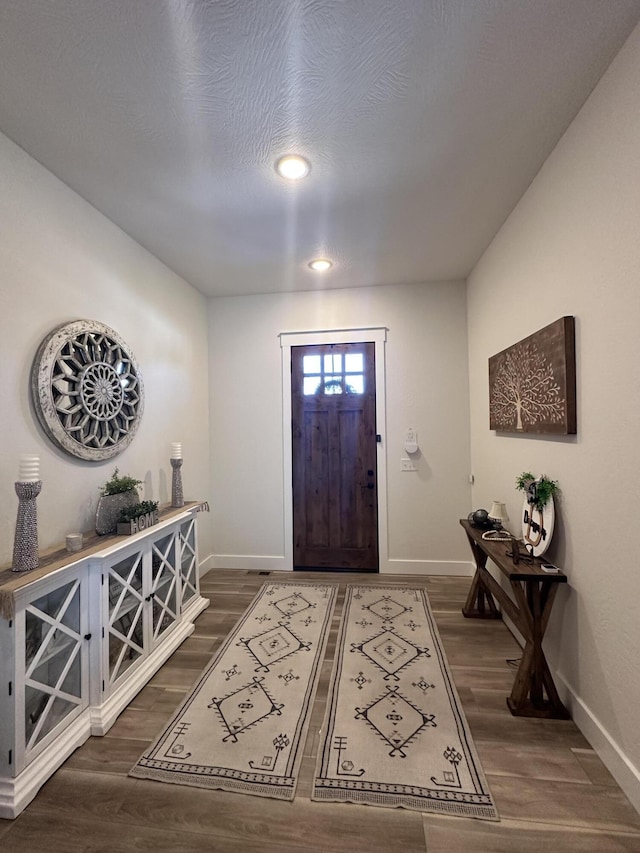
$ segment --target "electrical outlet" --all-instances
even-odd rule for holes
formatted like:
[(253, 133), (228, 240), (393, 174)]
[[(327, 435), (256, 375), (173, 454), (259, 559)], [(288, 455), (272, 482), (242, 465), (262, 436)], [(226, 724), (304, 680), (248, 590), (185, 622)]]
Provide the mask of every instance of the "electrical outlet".
[(412, 459), (406, 458), (401, 458), (401, 472), (413, 472), (417, 471), (417, 461)]

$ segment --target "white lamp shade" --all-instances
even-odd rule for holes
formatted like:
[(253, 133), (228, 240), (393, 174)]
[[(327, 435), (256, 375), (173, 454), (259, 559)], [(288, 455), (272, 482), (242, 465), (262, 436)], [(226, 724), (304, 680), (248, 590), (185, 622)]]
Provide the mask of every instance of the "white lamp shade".
[(493, 501), (491, 508), (488, 514), (490, 519), (503, 523), (509, 521), (509, 519), (505, 503), (498, 501)]

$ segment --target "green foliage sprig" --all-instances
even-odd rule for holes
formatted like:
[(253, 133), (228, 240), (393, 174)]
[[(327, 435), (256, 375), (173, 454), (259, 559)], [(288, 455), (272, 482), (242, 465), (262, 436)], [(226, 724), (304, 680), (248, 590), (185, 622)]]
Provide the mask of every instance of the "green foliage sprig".
[(516, 487), (518, 490), (525, 491), (528, 487), (530, 483), (536, 479), (534, 474), (527, 472), (523, 472), (520, 476), (516, 478)]
[(531, 486), (535, 484), (535, 496), (534, 505), (538, 511), (542, 511), (552, 497), (559, 492), (558, 482), (549, 478), (544, 474), (537, 478), (529, 472), (523, 472), (520, 476), (516, 478), (516, 489), (523, 491), (528, 492)]
[(127, 476), (118, 477), (118, 468), (116, 467), (110, 480), (108, 480), (102, 488), (101, 495), (104, 496), (119, 494), (134, 490), (143, 481)]
[(132, 506), (123, 508), (120, 513), (118, 523), (127, 523), (141, 516), (154, 511), (158, 509), (158, 501), (153, 501), (145, 500)]

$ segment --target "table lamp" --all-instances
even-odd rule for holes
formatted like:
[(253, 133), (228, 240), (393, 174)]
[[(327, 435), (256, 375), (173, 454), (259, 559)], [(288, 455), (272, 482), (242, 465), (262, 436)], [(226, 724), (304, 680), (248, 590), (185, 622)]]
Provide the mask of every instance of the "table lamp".
[(509, 517), (507, 512), (505, 503), (494, 500), (488, 514), (490, 520), (493, 524), (493, 529), (484, 532), (481, 538), (494, 541), (508, 541), (513, 538), (509, 532), (504, 529), (503, 524), (509, 521)]

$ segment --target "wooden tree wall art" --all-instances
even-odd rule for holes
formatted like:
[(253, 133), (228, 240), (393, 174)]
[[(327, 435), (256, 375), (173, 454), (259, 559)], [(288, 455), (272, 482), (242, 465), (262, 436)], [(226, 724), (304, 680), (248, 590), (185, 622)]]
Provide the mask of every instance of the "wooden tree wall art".
[(576, 433), (575, 330), (574, 316), (565, 316), (490, 358), (489, 373), (490, 429), (509, 432), (565, 435)]

